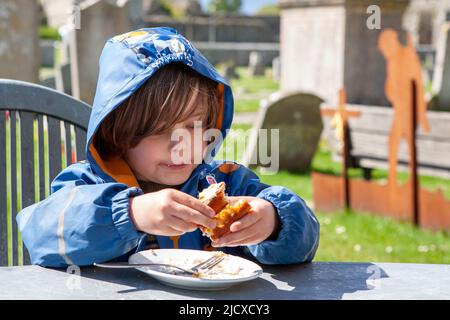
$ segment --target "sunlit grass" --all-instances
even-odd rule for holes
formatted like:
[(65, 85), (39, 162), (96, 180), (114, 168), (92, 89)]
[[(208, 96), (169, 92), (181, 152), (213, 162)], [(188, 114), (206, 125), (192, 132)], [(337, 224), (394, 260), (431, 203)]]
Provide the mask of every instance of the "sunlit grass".
[(269, 75), (270, 68), (266, 68), (265, 75), (257, 76), (250, 76), (246, 67), (238, 67), (236, 70), (240, 78), (238, 79), (233, 79), (231, 82), (232, 89), (238, 92), (242, 91), (245, 93), (250, 93), (273, 92), (279, 90), (279, 83), (271, 78)]
[[(236, 71), (239, 76), (239, 79), (232, 79), (230, 82), (233, 92), (235, 100), (235, 112), (257, 112), (259, 108), (261, 99), (266, 98), (273, 92), (277, 91), (279, 89), (279, 85), (278, 81), (273, 80), (271, 76), (271, 68), (266, 68), (265, 75), (259, 76), (250, 76), (246, 67), (237, 67)], [(223, 66), (216, 66), (219, 72), (223, 73)]]
[(418, 263), (450, 263), (450, 237), (448, 233), (442, 232), (433, 232), (417, 228), (410, 223), (397, 221), (368, 214), (342, 211), (331, 214), (315, 213), (321, 224), (321, 236), (315, 261), (339, 261), (360, 262), (364, 261)]

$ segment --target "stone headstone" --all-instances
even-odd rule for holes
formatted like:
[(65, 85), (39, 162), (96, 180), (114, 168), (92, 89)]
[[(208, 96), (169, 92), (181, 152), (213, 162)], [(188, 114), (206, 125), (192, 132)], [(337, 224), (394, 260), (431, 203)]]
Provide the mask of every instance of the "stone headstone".
[(119, 0), (117, 1), (127, 2), (125, 7), (131, 28), (131, 30), (135, 30), (141, 28), (147, 27), (147, 26), (143, 19), (144, 15), (143, 8), (143, 0)]
[(261, 53), (256, 51), (252, 51), (250, 54), (249, 59), (249, 72), (250, 76), (257, 76), (264, 75), (264, 67), (262, 59), (262, 55)]
[(233, 61), (226, 63), (224, 66), (224, 78), (229, 82), (233, 79), (239, 79), (239, 75), (236, 71), (236, 66), (234, 62), (235, 61)]
[(167, 12), (162, 7), (160, 0), (143, 0), (143, 13), (146, 15), (165, 15), (169, 12)]
[[(267, 154), (277, 149), (272, 146), (273, 142), (278, 144), (279, 157), (278, 161), (279, 165), (277, 169), (298, 172), (304, 172), (310, 170), (311, 162), (319, 142), (323, 126), (320, 110), (320, 106), (323, 100), (316, 96), (311, 94), (295, 92), (297, 93), (276, 93), (271, 95), (268, 100), (262, 102), (257, 117), (255, 129), (249, 143), (243, 163), (249, 167), (259, 166), (265, 167), (266, 163), (261, 163), (260, 152)], [(268, 141), (268, 146), (267, 150), (258, 150), (261, 146), (261, 135), (258, 139), (257, 130), (268, 129), (267, 136)], [(279, 141), (270, 141), (270, 130), (279, 128)]]
[(51, 40), (40, 40), (39, 42), (41, 53), (41, 62), (40, 66), (47, 67), (53, 67), (55, 63), (54, 58), (55, 60), (55, 41)]
[(441, 32), (445, 33), (441, 38), (437, 48), (437, 53), (435, 69), (434, 74), (433, 85), (433, 89), (438, 92), (435, 109), (438, 110), (443, 110), (450, 111), (450, 23), (447, 23), (443, 28)]
[(198, 0), (171, 0), (170, 2), (171, 6), (175, 7), (176, 9), (177, 10), (188, 16), (197, 16), (202, 14), (202, 9), (200, 4)]
[[(130, 31), (131, 31), (131, 24), (128, 12), (129, 7), (134, 0), (124, 1), (120, 1), (121, 5), (115, 4), (117, 2), (101, 1), (85, 1), (79, 4), (80, 12), (80, 27), (74, 29), (72, 35), (70, 43), (70, 59), (72, 82), (72, 91), (74, 96), (90, 104), (92, 104), (95, 93), (98, 75), (98, 63), (101, 52), (106, 42), (110, 37)], [(135, 0), (140, 2), (142, 0)]]
[(280, 90), (285, 91), (296, 91), (313, 93), (332, 105), (337, 104), (336, 94), (343, 84), (343, 75), (345, 19), (345, 7), (341, 4), (332, 5), (331, 1), (322, 1), (325, 5), (316, 5), (311, 1), (301, 1), (279, 0), (281, 8), (280, 25), (280, 57), (283, 62), (281, 69)]
[(14, 79), (38, 83), (39, 79), (40, 51), (39, 46), (38, 35), (39, 15), (35, 13), (38, 12), (37, 0), (1, 0), (0, 6), (0, 78), (5, 78)]
[(43, 86), (48, 87), (52, 89), (56, 89), (56, 80), (54, 76), (50, 76), (40, 79), (39, 84)]
[(58, 66), (55, 70), (55, 82), (56, 90), (63, 92), (69, 95), (72, 95), (71, 77), (70, 70), (70, 65), (69, 63), (65, 63)]
[(281, 61), (279, 56), (277, 57), (275, 57), (272, 61), (272, 79), (276, 81), (280, 81), (281, 75)]

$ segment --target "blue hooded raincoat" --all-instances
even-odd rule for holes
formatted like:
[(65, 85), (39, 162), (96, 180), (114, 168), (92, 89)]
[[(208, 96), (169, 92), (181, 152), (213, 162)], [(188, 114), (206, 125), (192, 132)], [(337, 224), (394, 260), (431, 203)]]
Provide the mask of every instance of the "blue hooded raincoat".
[[(231, 88), (224, 79), (197, 49), (173, 28), (147, 28), (117, 36), (107, 41), (100, 58), (99, 78), (87, 135), (86, 160), (67, 167), (51, 183), (51, 195), (44, 200), (22, 210), (17, 217), (19, 227), (33, 264), (51, 267), (65, 267), (69, 265), (90, 265), (95, 262), (116, 261), (126, 261), (130, 255), (145, 249), (148, 243), (148, 235), (136, 229), (129, 216), (129, 198), (143, 193), (127, 163), (122, 159), (105, 160), (101, 159), (92, 142), (97, 129), (106, 116), (134, 92), (161, 67), (172, 62), (182, 62), (204, 76), (218, 82), (217, 91), (221, 99), (221, 110), (218, 126), (224, 137), (231, 125), (233, 114), (233, 98)], [(208, 163), (204, 162), (196, 168), (180, 190), (195, 197), (212, 182), (224, 181), (227, 186), (226, 193), (231, 196), (255, 196), (269, 201), (276, 207), (281, 223), (281, 230), (276, 240), (272, 241), (267, 240), (257, 245), (234, 248), (222, 248), (225, 252), (243, 255), (265, 264), (286, 264), (312, 261), (318, 246), (319, 234), (319, 222), (301, 198), (285, 187), (264, 185), (251, 170), (239, 164), (214, 160)], [(177, 237), (155, 236), (159, 248), (177, 248), (212, 250), (209, 239), (198, 229)]]

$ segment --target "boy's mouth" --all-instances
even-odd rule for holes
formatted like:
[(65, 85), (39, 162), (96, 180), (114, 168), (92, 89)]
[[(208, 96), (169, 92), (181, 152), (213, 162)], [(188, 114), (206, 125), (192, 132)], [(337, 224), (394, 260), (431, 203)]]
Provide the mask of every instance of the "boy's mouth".
[(188, 164), (183, 163), (181, 164), (175, 164), (165, 163), (161, 163), (162, 166), (169, 169), (179, 170), (188, 167)]

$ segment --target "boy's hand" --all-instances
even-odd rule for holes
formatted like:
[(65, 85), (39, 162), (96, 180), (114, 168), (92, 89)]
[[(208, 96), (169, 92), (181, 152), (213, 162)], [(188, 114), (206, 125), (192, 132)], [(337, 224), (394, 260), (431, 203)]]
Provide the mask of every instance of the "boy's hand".
[(210, 228), (215, 228), (216, 222), (212, 219), (215, 215), (214, 210), (193, 197), (175, 189), (165, 189), (160, 191), (141, 195), (130, 199), (130, 209), (129, 213), (132, 220), (138, 230), (154, 235), (175, 236), (183, 234), (187, 232), (193, 231), (200, 225)]
[(280, 228), (279, 218), (275, 208), (270, 202), (260, 198), (252, 197), (229, 197), (230, 199), (235, 198), (244, 198), (249, 202), (252, 207), (252, 212), (234, 223), (230, 227), (230, 232), (217, 240), (212, 242), (212, 246), (217, 247), (231, 247), (257, 244), (269, 238), (276, 237)]

